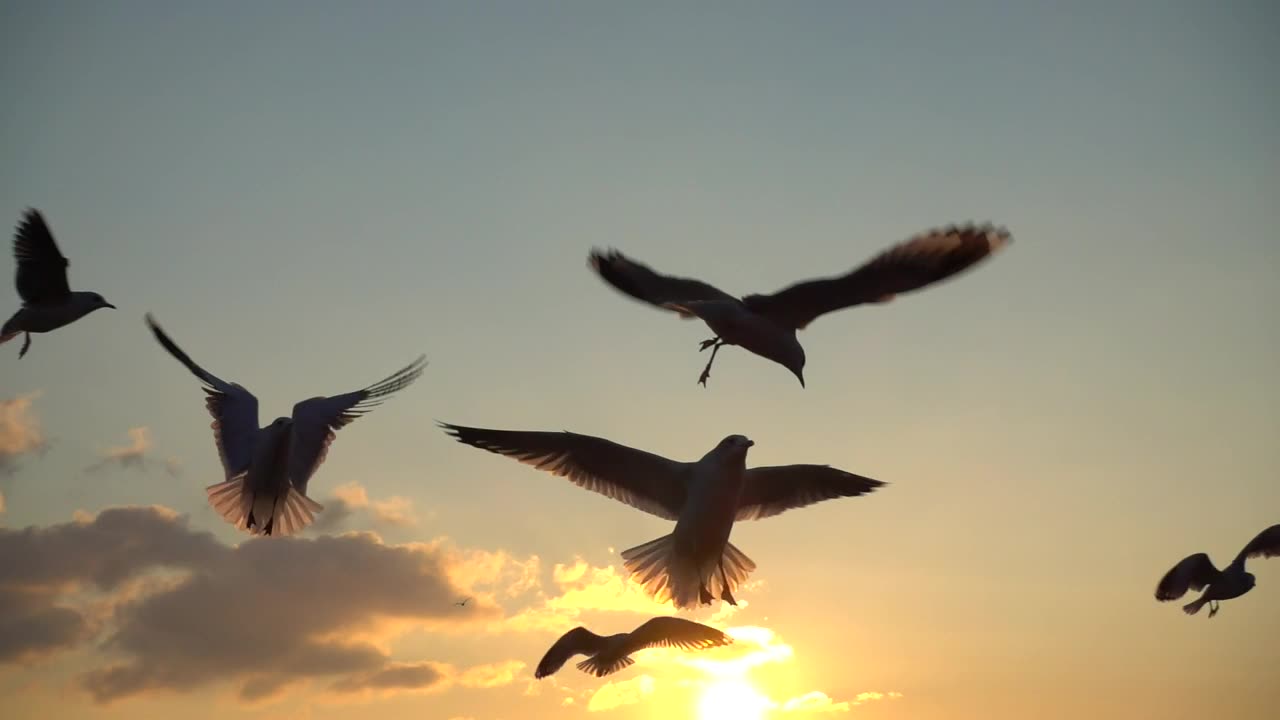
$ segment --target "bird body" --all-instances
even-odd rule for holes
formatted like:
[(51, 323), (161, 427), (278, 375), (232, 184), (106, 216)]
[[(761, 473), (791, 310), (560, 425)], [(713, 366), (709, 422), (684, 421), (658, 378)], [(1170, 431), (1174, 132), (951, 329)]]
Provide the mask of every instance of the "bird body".
[(296, 403), (290, 417), (280, 417), (264, 428), (257, 425), (257, 398), (242, 386), (222, 380), (200, 367), (169, 338), (149, 314), (146, 322), (159, 343), (203, 382), (207, 396), (206, 407), (212, 417), (215, 441), (227, 480), (205, 488), (211, 506), (228, 522), (255, 535), (293, 535), (312, 523), (323, 507), (305, 495), (309, 481), (324, 460), (337, 431), (418, 378), (426, 364), (423, 357), (384, 380), (357, 391), (329, 397), (316, 397)]
[(1176, 600), (1189, 591), (1204, 591), (1199, 598), (1183, 606), (1183, 610), (1189, 615), (1196, 615), (1206, 604), (1210, 606), (1209, 618), (1217, 614), (1219, 601), (1238, 598), (1253, 589), (1256, 584), (1255, 576), (1245, 570), (1245, 563), (1250, 558), (1262, 558), (1280, 556), (1280, 525), (1273, 525), (1260, 533), (1247, 544), (1226, 568), (1219, 571), (1206, 553), (1197, 553), (1186, 557), (1165, 574), (1158, 583), (1155, 594), (1156, 599), (1160, 601)]
[(19, 353), (20, 358), (25, 356), (31, 344), (31, 334), (49, 332), (66, 326), (100, 308), (116, 308), (96, 292), (70, 290), (67, 274), (69, 262), (61, 253), (42, 215), (34, 209), (28, 209), (15, 233), (14, 250), (17, 267), (15, 282), (23, 306), (0, 327), (0, 345), (22, 333), (26, 336)]
[(677, 524), (671, 533), (621, 552), (626, 571), (658, 602), (672, 601), (677, 609), (709, 605), (716, 597), (736, 605), (732, 593), (756, 567), (752, 560), (729, 541), (734, 524), (740, 520), (767, 517), (832, 498), (859, 496), (873, 491), (885, 483), (823, 465), (797, 465), (745, 468), (746, 452), (755, 443), (741, 435), (729, 435), (696, 462), (680, 462), (600, 438), (576, 433), (495, 430), (440, 424), (457, 441), (509, 457), (568, 479), (580, 486), (618, 500)]
[(579, 654), (588, 655), (587, 659), (577, 664), (578, 669), (598, 677), (603, 677), (631, 665), (635, 662), (630, 655), (640, 650), (651, 647), (672, 646), (684, 649), (702, 649), (732, 644), (732, 638), (712, 627), (679, 618), (662, 616), (650, 619), (631, 632), (602, 636), (580, 626), (567, 632), (544, 654), (535, 671), (535, 678), (540, 679), (556, 673), (569, 659)]
[(717, 336), (701, 343), (701, 350), (714, 349), (698, 381), (705, 386), (719, 347), (733, 344), (788, 368), (804, 387), (805, 352), (795, 333), (824, 314), (864, 304), (881, 304), (951, 277), (971, 267), (1009, 243), (1012, 238), (1004, 228), (969, 225), (930, 229), (886, 250), (844, 275), (799, 282), (771, 294), (750, 294), (739, 299), (701, 280), (665, 275), (614, 250), (606, 252), (592, 250), (588, 265), (606, 282), (631, 298), (674, 312), (684, 318), (700, 318)]

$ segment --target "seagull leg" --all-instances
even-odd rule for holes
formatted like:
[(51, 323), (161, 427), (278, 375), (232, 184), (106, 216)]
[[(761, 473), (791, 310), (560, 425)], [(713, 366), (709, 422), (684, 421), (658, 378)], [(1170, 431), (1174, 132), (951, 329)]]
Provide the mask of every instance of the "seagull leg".
[(1219, 609), (1219, 603), (1216, 601), (1210, 601), (1210, 609), (1208, 617), (1213, 618), (1217, 613)]
[[(712, 347), (712, 353), (710, 358), (699, 378), (698, 383), (706, 387), (706, 383), (710, 376), (710, 370), (720, 347), (726, 344), (717, 338), (712, 341), (704, 341), (704, 349), (707, 347)], [(715, 343), (712, 345), (706, 345), (705, 342), (710, 342)]]
[(700, 352), (705, 350), (721, 342), (719, 336), (707, 340), (700, 342)]
[(27, 352), (31, 344), (31, 334), (28, 332), (24, 334), (24, 343), (20, 349), (19, 358), (22, 358)]

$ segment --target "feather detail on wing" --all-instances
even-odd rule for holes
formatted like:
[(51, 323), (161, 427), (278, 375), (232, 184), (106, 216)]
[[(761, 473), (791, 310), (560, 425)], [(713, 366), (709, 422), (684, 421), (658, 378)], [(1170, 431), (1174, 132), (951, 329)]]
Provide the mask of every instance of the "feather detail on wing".
[(685, 477), (688, 465), (601, 438), (568, 432), (509, 431), (474, 428), (440, 423), (445, 432), (464, 444), (510, 457), (520, 462), (568, 479), (575, 484), (668, 520), (676, 520), (686, 498)]
[(412, 363), (388, 377), (361, 390), (330, 397), (316, 397), (296, 403), (292, 412), (292, 439), (288, 463), (290, 480), (293, 486), (305, 495), (308, 482), (325, 459), (338, 430), (385, 401), (388, 397), (410, 385), (420, 377), (427, 364), (423, 355)]
[(206, 408), (214, 420), (211, 426), (214, 432), (215, 442), (227, 480), (234, 478), (248, 471), (258, 431), (258, 405), (256, 397), (242, 386), (224, 381), (210, 373), (194, 362), (161, 328), (149, 312), (146, 316), (146, 323), (159, 343), (204, 384), (203, 390), (207, 394)]
[(801, 329), (823, 314), (862, 304), (887, 302), (897, 296), (929, 286), (964, 271), (1009, 243), (1012, 239), (1007, 230), (987, 225), (969, 226), (953, 226), (926, 231), (884, 251), (859, 267), (841, 276), (803, 281), (771, 294), (755, 294), (743, 298), (744, 304), (751, 310), (785, 326)]
[(695, 316), (684, 307), (683, 303), (695, 301), (725, 301), (738, 303), (736, 298), (705, 282), (694, 279), (663, 275), (615, 250), (604, 251), (593, 250), (589, 257), (589, 265), (600, 277), (617, 290), (633, 298), (660, 308), (675, 312), (685, 319), (691, 319)]
[(788, 510), (802, 507), (826, 500), (867, 494), (886, 484), (881, 481), (847, 472), (824, 465), (799, 465), (752, 467), (746, 471), (736, 520), (750, 520), (770, 517)]

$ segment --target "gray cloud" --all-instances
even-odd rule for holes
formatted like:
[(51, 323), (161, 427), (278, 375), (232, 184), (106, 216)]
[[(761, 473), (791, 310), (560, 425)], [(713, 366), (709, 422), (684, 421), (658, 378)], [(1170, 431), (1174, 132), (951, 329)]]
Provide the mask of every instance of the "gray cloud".
[[(372, 533), (350, 533), (339, 537), (250, 539), (233, 548), (219, 543), (210, 533), (189, 529), (187, 519), (161, 507), (107, 509), (95, 517), (41, 528), (0, 531), (0, 663), (71, 647), (98, 638), (107, 663), (82, 675), (80, 684), (100, 704), (154, 691), (185, 691), (220, 683), (236, 684), (244, 702), (265, 700), (302, 680), (327, 679), (337, 688), (420, 689), (438, 681), (429, 668), (444, 674), (443, 665), (393, 663), (382, 649), (387, 640), (413, 627), (483, 624), (501, 613), (491, 604), (460, 614), (451, 603), (464, 592), (451, 578), (466, 571), (456, 566), (458, 554), (439, 544), (387, 545)], [(108, 597), (102, 619), (77, 601), (87, 589)]]
[(160, 461), (151, 455), (153, 445), (149, 427), (142, 426), (131, 428), (127, 431), (130, 438), (129, 444), (108, 447), (99, 452), (99, 460), (85, 468), (86, 472), (97, 472), (113, 466), (123, 469), (130, 469), (147, 472), (152, 466), (159, 465), (172, 477), (177, 477), (180, 473), (181, 465), (178, 459), (172, 456)]

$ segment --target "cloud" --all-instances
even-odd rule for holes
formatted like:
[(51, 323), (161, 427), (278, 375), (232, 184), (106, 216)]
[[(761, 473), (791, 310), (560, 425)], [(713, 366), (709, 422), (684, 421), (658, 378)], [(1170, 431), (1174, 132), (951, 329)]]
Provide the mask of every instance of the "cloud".
[(160, 462), (149, 455), (152, 445), (150, 429), (144, 426), (130, 428), (127, 432), (130, 438), (130, 444), (110, 447), (100, 451), (98, 461), (85, 468), (86, 472), (98, 472), (110, 466), (116, 466), (122, 469), (130, 469), (145, 471), (158, 462), (171, 477), (178, 477), (181, 466), (177, 458), (172, 456)]
[(648, 675), (641, 675), (628, 680), (608, 682), (591, 696), (587, 709), (590, 712), (601, 712), (627, 705), (639, 703), (649, 696), (653, 694), (655, 687), (655, 679)]
[(787, 700), (782, 705), (783, 712), (847, 712), (851, 706), (848, 701), (836, 703), (825, 693), (818, 691), (812, 691), (801, 696)]
[(590, 565), (579, 557), (571, 565), (557, 564), (553, 567), (552, 580), (558, 592), (553, 595), (541, 595), (541, 604), (528, 608), (505, 621), (506, 628), (517, 631), (564, 632), (576, 625), (581, 614), (588, 611), (630, 613), (648, 616), (673, 614), (673, 609), (669, 603), (658, 603), (646, 594), (642, 588), (613, 566), (599, 567)]
[(455, 685), (472, 688), (494, 688), (511, 684), (525, 665), (523, 661), (512, 660), (505, 662), (481, 665), (460, 671), (450, 664), (434, 662), (402, 663), (390, 663), (380, 669), (367, 673), (345, 677), (333, 683), (329, 691), (342, 695), (357, 694), (365, 698), (373, 696), (385, 696), (407, 692), (426, 693), (441, 691)]
[[(463, 590), (453, 583), (455, 552), (443, 542), (389, 545), (370, 532), (312, 539), (254, 538), (232, 547), (220, 543), (210, 533), (192, 530), (185, 517), (159, 507), (126, 507), (42, 528), (0, 529), (0, 663), (94, 643), (106, 659), (80, 677), (80, 685), (100, 704), (157, 691), (187, 691), (223, 683), (237, 684), (241, 701), (257, 702), (275, 697), (297, 682), (321, 679), (346, 688), (366, 687), (395, 692), (397, 685), (429, 684), (428, 665), (392, 662), (389, 647), (392, 640), (413, 628), (458, 628), (491, 620), (500, 609), (476, 602), (464, 614), (451, 604)], [(459, 671), (445, 665), (435, 666), (452, 683), (488, 688), (513, 681), (524, 663), (510, 662)]]
[(32, 411), (33, 401), (39, 396), (40, 392), (34, 392), (8, 399), (0, 399), (0, 476), (9, 475), (17, 470), (19, 457), (45, 449), (46, 443), (39, 421)]
[(372, 500), (363, 486), (353, 481), (335, 488), (332, 495), (323, 500), (324, 512), (319, 515), (312, 527), (313, 532), (321, 533), (335, 530), (358, 513), (366, 514), (377, 525), (403, 527), (416, 525), (417, 521), (411, 499), (399, 496), (393, 496), (385, 500)]

